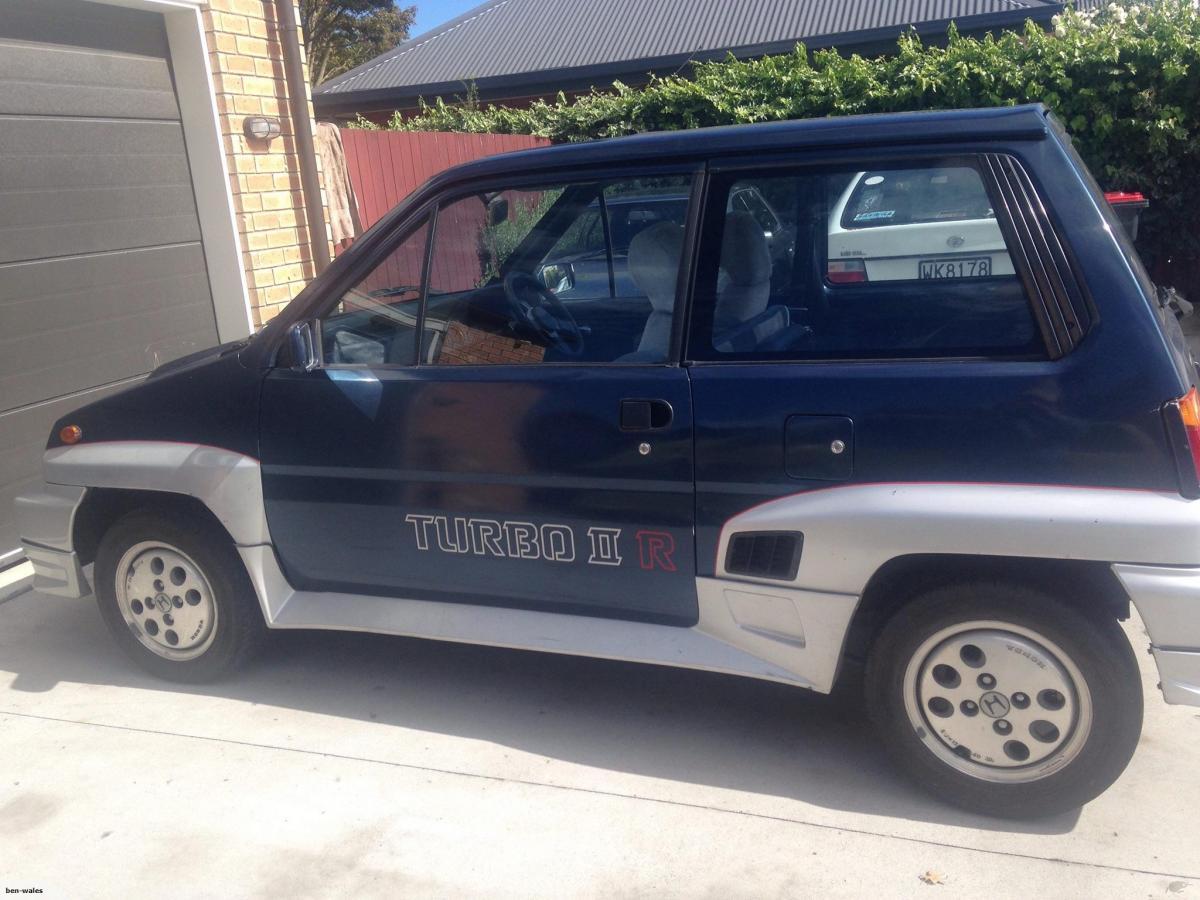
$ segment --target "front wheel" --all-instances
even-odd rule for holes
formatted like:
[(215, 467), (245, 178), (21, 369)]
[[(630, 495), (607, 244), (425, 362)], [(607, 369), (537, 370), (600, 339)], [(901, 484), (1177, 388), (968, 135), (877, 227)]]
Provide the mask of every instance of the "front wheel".
[(98, 606), (114, 639), (135, 662), (157, 676), (176, 681), (206, 682), (233, 670), (252, 654), (266, 629), (247, 574), (228, 536), (206, 522), (188, 522), (154, 511), (137, 511), (123, 517), (106, 532), (98, 548), (94, 573)]
[(1123, 772), (1138, 742), (1142, 719), (1141, 681), (1133, 651), (1117, 623), (1099, 613), (1092, 617), (1042, 591), (1015, 585), (975, 582), (943, 587), (925, 594), (897, 611), (880, 632), (869, 655), (866, 682), (869, 710), (883, 738), (901, 766), (919, 782), (949, 802), (990, 816), (1027, 818), (1050, 815), (1078, 807), (1102, 793)]

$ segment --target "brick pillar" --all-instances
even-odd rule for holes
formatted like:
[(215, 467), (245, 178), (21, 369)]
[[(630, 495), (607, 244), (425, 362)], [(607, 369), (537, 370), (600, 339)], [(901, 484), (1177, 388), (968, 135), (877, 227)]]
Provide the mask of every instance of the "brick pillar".
[[(273, 317), (314, 276), (302, 191), (280, 41), (273, 0), (209, 0), (203, 14), (220, 124), (230, 175), (233, 200), (254, 321), (259, 326)], [(282, 135), (269, 142), (245, 138), (243, 127), (244, 118), (260, 115), (279, 119)], [(312, 129), (311, 96), (305, 87), (310, 119), (301, 125)]]

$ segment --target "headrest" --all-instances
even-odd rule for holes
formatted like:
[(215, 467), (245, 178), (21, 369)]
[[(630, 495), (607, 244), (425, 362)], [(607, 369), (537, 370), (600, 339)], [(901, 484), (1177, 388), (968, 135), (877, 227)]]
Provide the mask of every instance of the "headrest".
[(762, 227), (749, 212), (735, 211), (726, 215), (720, 262), (720, 267), (730, 283), (741, 286), (750, 286), (769, 281), (771, 276), (771, 263), (769, 246)]
[(683, 243), (684, 231), (682, 226), (669, 222), (658, 222), (638, 232), (631, 241), (628, 252), (628, 268), (631, 276), (641, 291), (647, 296), (655, 310), (671, 310), (674, 306), (676, 287)]

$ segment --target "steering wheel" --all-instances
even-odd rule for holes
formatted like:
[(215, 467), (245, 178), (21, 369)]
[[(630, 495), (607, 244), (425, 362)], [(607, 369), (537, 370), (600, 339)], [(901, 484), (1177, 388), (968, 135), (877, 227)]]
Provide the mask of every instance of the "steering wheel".
[(510, 310), (518, 321), (527, 325), (544, 338), (551, 347), (568, 356), (579, 356), (584, 350), (583, 334), (569, 310), (553, 292), (544, 286), (531, 274), (513, 270), (504, 276), (503, 287)]

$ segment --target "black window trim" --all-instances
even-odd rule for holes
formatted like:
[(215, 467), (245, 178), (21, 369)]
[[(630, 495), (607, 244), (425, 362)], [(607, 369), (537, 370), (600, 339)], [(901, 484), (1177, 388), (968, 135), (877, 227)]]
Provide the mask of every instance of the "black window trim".
[[(698, 226), (692, 237), (692, 252), (698, 255), (703, 236), (703, 217), (711, 203), (709, 192), (712, 180), (723, 175), (752, 172), (758, 174), (814, 172), (835, 169), (841, 171), (874, 162), (877, 169), (910, 168), (915, 165), (964, 161), (978, 172), (990, 197), (1002, 201), (994, 211), (1023, 287), (1030, 310), (1043, 339), (1045, 355), (993, 354), (918, 356), (793, 358), (750, 359), (734, 353), (727, 359), (694, 357), (695, 290), (696, 270), (690, 271), (682, 362), (683, 366), (877, 364), (996, 362), (1034, 363), (1059, 360), (1073, 345), (1062, 348), (1051, 329), (1050, 312), (1043, 306), (1041, 294), (1031, 289), (1038, 269), (1026, 258), (1030, 248), (1020, 239), (1013, 216), (1022, 214), (1014, 196), (1007, 193), (993, 175), (993, 161), (1006, 161), (1027, 186), (1021, 198), (1041, 210), (1040, 232), (1051, 236), (1068, 268), (1055, 268), (1055, 277), (1065, 285), (1066, 294), (1078, 296), (1082, 307), (1071, 307), (1070, 317), (1079, 325), (1081, 339), (1096, 321), (1093, 303), (1075, 272), (1077, 266), (1068, 244), (1063, 241), (1018, 157), (1010, 153), (996, 153), (974, 148), (932, 150), (903, 147), (884, 159), (877, 149), (866, 148), (838, 156), (785, 156), (762, 161), (711, 159), (706, 169), (705, 186)], [(1082, 317), (1075, 311), (1081, 308), (1087, 313)], [(1036, 214), (1031, 208), (1029, 215), (1037, 221)], [(1043, 278), (1049, 278), (1044, 269), (1040, 270)]]
[(1094, 307), (1079, 277), (1073, 256), (1052, 221), (1042, 198), (1019, 159), (1010, 154), (985, 154), (990, 174), (995, 181), (997, 194), (1010, 204), (1011, 226), (1024, 234), (1020, 242), (1030, 268), (1027, 275), (1041, 292), (1039, 299), (1044, 314), (1038, 323), (1043, 327), (1052, 359), (1062, 358), (1077, 346), (1095, 321)]
[(693, 301), (697, 268), (696, 263), (703, 238), (704, 215), (707, 206), (711, 169), (705, 161), (692, 165), (692, 177), (683, 248), (676, 285), (675, 312), (673, 317), (669, 356), (672, 365), (689, 366), (688, 351), (691, 335), (690, 331), (693, 314)]
[(612, 234), (604, 188), (602, 185), (597, 198), (600, 224), (604, 242), (609, 294), (610, 299), (616, 297)]
[(431, 203), (428, 237), (422, 259), (422, 270), (421, 287), (418, 299), (418, 313), (414, 336), (414, 369), (421, 366), (422, 347), (425, 335), (426, 308), (433, 255), (434, 242), (437, 234), (439, 213), (442, 205), (442, 199), (436, 196)]

